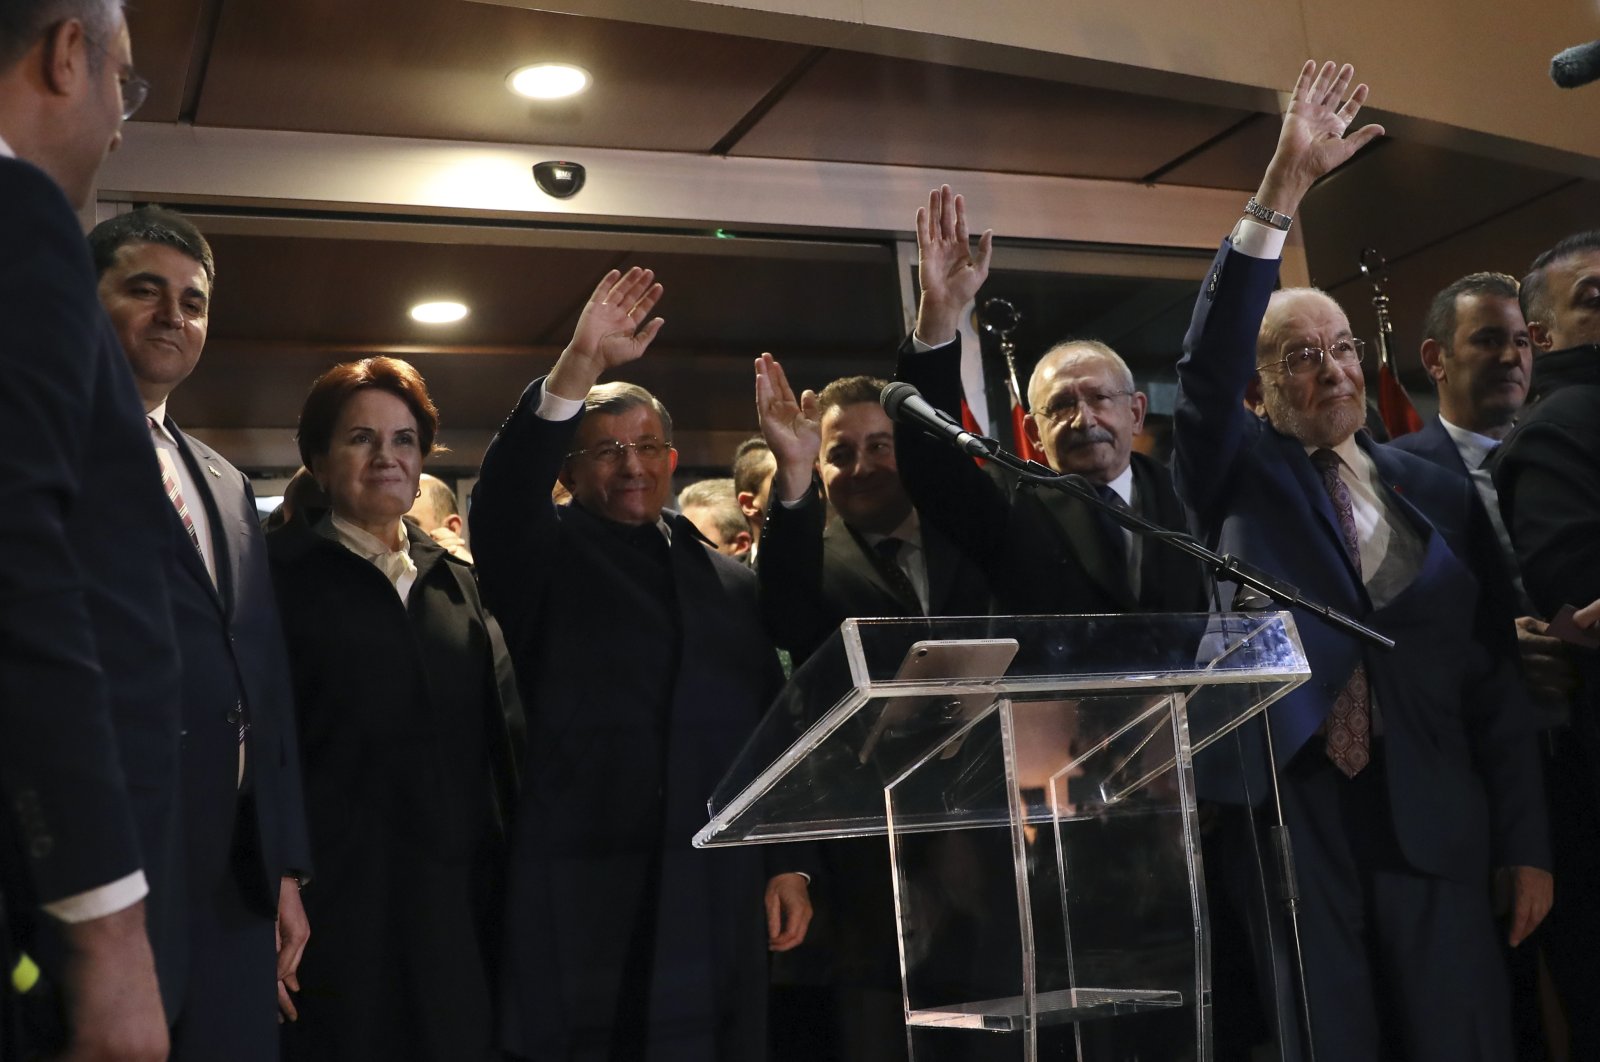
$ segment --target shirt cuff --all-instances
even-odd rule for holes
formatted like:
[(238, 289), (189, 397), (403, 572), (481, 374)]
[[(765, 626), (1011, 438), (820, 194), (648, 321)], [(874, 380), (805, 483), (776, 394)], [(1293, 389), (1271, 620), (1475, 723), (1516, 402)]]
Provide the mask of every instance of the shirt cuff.
[(1258, 259), (1271, 260), (1281, 258), (1287, 232), (1262, 223), (1251, 217), (1243, 217), (1235, 227), (1231, 236), (1233, 251)]
[(149, 891), (145, 876), (141, 869), (123, 878), (87, 891), (42, 905), (44, 911), (63, 922), (71, 924), (85, 922), (110, 915), (130, 907), (144, 898)]
[(911, 338), (912, 347), (914, 352), (919, 353), (925, 353), (939, 348), (923, 341), (913, 331)]
[(541, 383), (540, 401), (536, 411), (536, 417), (550, 421), (565, 421), (577, 415), (583, 407), (583, 399), (569, 399), (554, 395)]

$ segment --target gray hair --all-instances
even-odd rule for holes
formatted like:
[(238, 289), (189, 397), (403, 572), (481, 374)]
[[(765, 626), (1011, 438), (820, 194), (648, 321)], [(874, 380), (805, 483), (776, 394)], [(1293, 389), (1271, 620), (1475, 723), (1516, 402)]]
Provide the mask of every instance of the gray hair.
[(590, 389), (584, 401), (584, 410), (589, 413), (617, 415), (638, 407), (647, 406), (653, 409), (661, 421), (664, 442), (670, 443), (672, 439), (672, 421), (666, 407), (649, 391), (635, 384), (619, 381), (615, 381), (597, 385)]
[(729, 478), (717, 478), (696, 482), (684, 488), (679, 495), (680, 511), (696, 508), (703, 508), (709, 511), (711, 521), (725, 540), (730, 540), (741, 533), (749, 531), (749, 525), (738, 503), (733, 479)]
[[(75, 19), (82, 23), (88, 35), (104, 46), (109, 46), (111, 35), (117, 27), (124, 5), (123, 0), (0, 0), (0, 71), (9, 71), (50, 28), (62, 22)], [(89, 62), (92, 69), (99, 70), (104, 55), (97, 49), (89, 49)]]
[(1033, 408), (1034, 386), (1042, 381), (1044, 372), (1059, 365), (1088, 359), (1105, 360), (1111, 364), (1119, 387), (1132, 394), (1136, 389), (1134, 377), (1127, 363), (1113, 348), (1101, 341), (1087, 338), (1065, 340), (1050, 348), (1039, 360), (1030, 376), (1026, 390), (1029, 407)]

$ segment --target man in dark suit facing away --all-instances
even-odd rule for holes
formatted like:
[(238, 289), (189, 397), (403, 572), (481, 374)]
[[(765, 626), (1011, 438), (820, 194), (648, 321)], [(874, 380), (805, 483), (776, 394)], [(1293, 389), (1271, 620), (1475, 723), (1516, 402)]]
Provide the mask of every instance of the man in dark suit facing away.
[[(0, 663), (0, 887), (3, 891), (6, 1026), (1, 1055), (67, 1050), (67, 1059), (162, 1059), (169, 1047), (163, 1006), (181, 997), (181, 825), (179, 819), (179, 670), (166, 579), (171, 548), (166, 507), (136, 390), (114, 334), (94, 297), (94, 272), (73, 210), (86, 206), (98, 168), (148, 87), (134, 74), (127, 27), (117, 0), (0, 0), (0, 225), (7, 234), (0, 256), (0, 299), (7, 321), (0, 347), (6, 414), (0, 423)], [(26, 949), (45, 977), (18, 1001), (10, 987), (14, 945)]]
[[(1027, 484), (1000, 483), (948, 444), (902, 424), (895, 433), (900, 474), (924, 521), (944, 533), (987, 574), (1001, 612), (1024, 614), (1203, 611), (1207, 608), (1206, 581), (1198, 564), (1181, 553), (1139, 539), (1073, 496)], [(1095, 340), (1068, 340), (1045, 353), (1026, 385), (1030, 411), (1024, 428), (1055, 471), (1082, 475), (1106, 500), (1167, 528), (1183, 529), (1185, 519), (1164, 466), (1132, 450), (1132, 441), (1142, 425), (1148, 398), (1137, 390), (1127, 365), (1109, 346)], [(928, 206), (917, 212), (921, 298), (915, 328), (900, 349), (895, 379), (915, 385), (932, 405), (959, 419), (961, 397), (959, 317), (988, 276), (991, 236), (985, 233), (975, 254), (970, 250), (964, 200), (945, 186), (931, 194)]]
[[(1349, 1060), (1403, 1057), (1416, 1061), (1511, 1057), (1509, 1004), (1500, 939), (1516, 945), (1541, 921), (1550, 904), (1549, 844), (1532, 723), (1516, 670), (1510, 618), (1480, 580), (1493, 578), (1493, 542), (1465, 480), (1366, 436), (1361, 348), (1342, 309), (1325, 293), (1307, 288), (1274, 291), (1283, 241), (1306, 190), (1383, 130), (1369, 125), (1344, 137), (1367, 95), (1348, 66), (1305, 64), (1260, 188), (1208, 270), (1178, 368), (1175, 475), (1177, 488), (1207, 545), (1247, 559), (1394, 640), (1394, 649), (1372, 647), (1307, 613), (1295, 614), (1313, 677), (1267, 708), (1299, 899), (1298, 927), (1316, 1058)], [(1203, 793), (1260, 799), (1269, 791), (1262, 729), (1245, 726), (1242, 771), (1206, 752), (1195, 762)], [(1497, 929), (1491, 906), (1491, 875), (1501, 876), (1515, 899), (1510, 933)], [(1296, 1021), (1280, 1026), (1286, 1057), (1299, 1057)]]
[(189, 221), (168, 211), (148, 206), (107, 220), (90, 233), (89, 242), (99, 277), (99, 293), (133, 372), (161, 469), (157, 480), (172, 501), (167, 513), (175, 563), (168, 583), (183, 666), (182, 799), (187, 892), (185, 921), (189, 968), (186, 994), (172, 1020), (173, 1059), (271, 1060), (277, 1056), (276, 998), (293, 1015), (289, 992), (308, 933), (297, 880), (310, 871), (293, 706), (281, 630), (253, 493), (246, 477), (214, 451), (180, 430), (167, 409), (169, 397), (197, 366), (206, 338), (215, 268), (210, 246)]

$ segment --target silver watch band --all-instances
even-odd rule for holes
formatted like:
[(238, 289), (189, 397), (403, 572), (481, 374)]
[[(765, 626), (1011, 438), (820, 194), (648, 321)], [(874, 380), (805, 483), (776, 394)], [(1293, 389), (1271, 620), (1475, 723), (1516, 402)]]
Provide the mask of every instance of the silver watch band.
[(1262, 205), (1252, 196), (1245, 205), (1245, 213), (1267, 225), (1286, 232), (1290, 229), (1293, 222), (1292, 216), (1278, 212)]

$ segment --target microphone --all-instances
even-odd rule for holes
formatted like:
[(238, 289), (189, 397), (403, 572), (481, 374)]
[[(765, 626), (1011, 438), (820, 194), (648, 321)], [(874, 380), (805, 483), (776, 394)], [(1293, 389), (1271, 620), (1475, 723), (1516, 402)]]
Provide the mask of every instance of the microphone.
[(1563, 88), (1573, 88), (1588, 84), (1600, 78), (1600, 40), (1568, 48), (1554, 56), (1551, 62), (1550, 76), (1556, 85)]
[(891, 382), (881, 390), (880, 403), (891, 419), (901, 423), (917, 426), (932, 435), (948, 439), (964, 452), (977, 458), (990, 458), (994, 453), (992, 441), (969, 433), (958, 423), (928, 402), (913, 385), (902, 382)]

